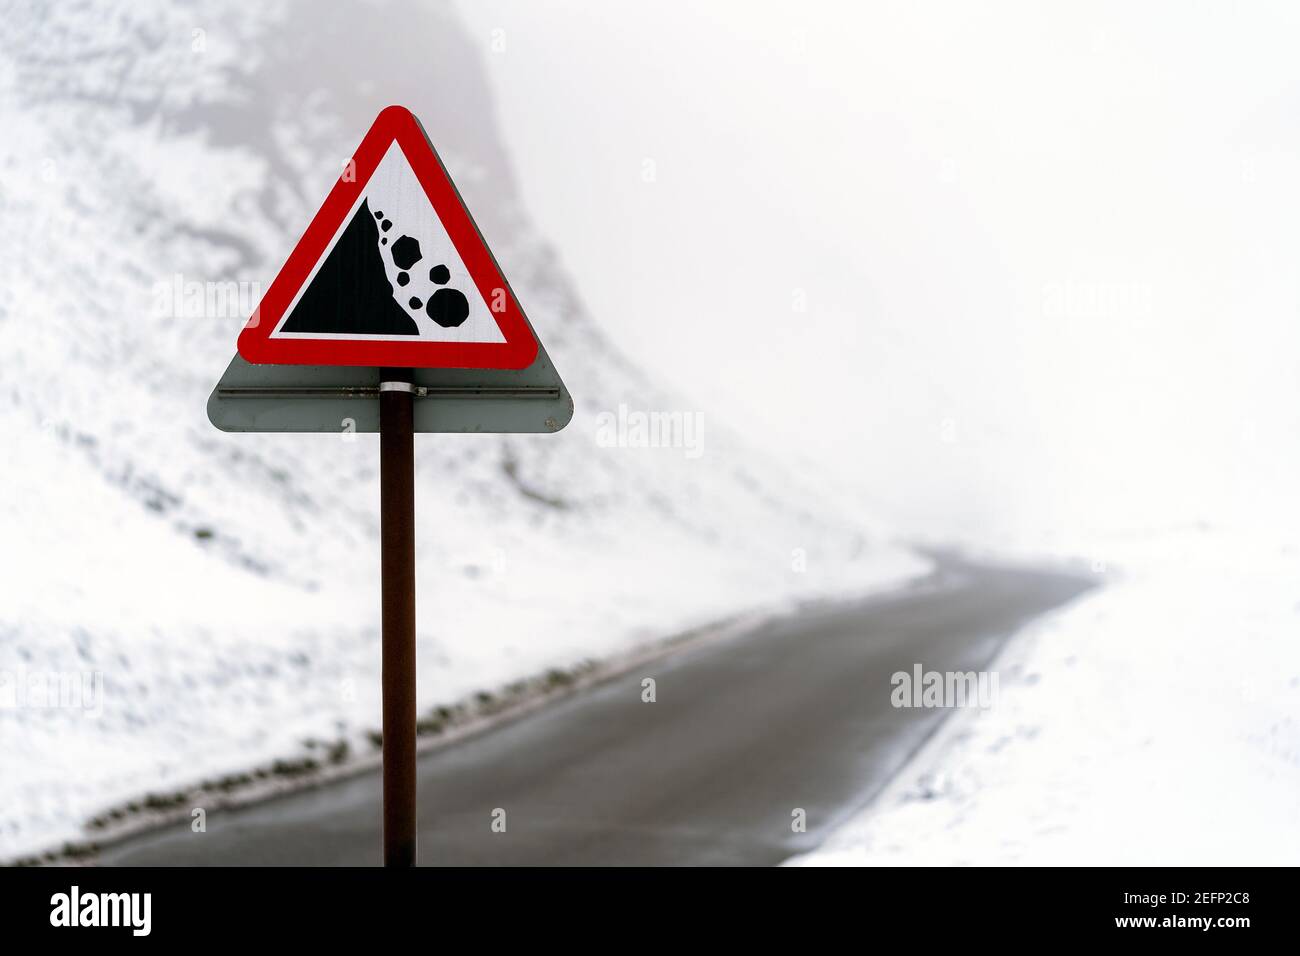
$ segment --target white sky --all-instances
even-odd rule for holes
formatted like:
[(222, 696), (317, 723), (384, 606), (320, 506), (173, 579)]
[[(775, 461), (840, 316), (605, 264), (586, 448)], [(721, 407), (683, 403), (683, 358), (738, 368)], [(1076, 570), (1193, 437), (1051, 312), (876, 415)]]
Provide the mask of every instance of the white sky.
[(1299, 434), (1300, 6), (1230, 3), (1025, 4), (665, 2), (622, 0), (459, 0), (462, 15), (483, 47), (504, 129), (532, 216), (558, 247), (590, 309), (629, 353), (711, 415), (805, 465), (854, 485), (902, 528), (963, 531), (995, 540), (1206, 520), (1231, 523), (1291, 520)]

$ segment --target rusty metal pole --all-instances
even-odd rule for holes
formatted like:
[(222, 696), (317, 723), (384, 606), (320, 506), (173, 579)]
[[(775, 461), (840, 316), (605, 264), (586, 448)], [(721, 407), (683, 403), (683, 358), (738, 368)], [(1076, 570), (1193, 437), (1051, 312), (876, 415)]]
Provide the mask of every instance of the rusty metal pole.
[(407, 867), (416, 865), (416, 704), (414, 476), (412, 375), (409, 370), (382, 369), (380, 395), (382, 638), (382, 750), (384, 866)]

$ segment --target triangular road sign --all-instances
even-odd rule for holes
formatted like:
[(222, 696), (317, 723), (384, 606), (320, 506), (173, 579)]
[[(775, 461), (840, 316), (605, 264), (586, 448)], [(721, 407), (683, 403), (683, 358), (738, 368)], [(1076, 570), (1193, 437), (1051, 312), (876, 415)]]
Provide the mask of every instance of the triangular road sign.
[(556, 432), (573, 416), (573, 402), (416, 118), (396, 105), (382, 111), (239, 337), (238, 352), (208, 401), (208, 418), (223, 431), (280, 432), (374, 432), (379, 426), (378, 402), (381, 368), (412, 369), (415, 432)]
[(381, 112), (238, 339), (238, 352), (251, 363), (426, 368), (526, 368), (536, 356), (537, 343), (519, 306), (422, 127), (408, 110), (394, 105)]
[(212, 424), (226, 431), (379, 433), (380, 486), (383, 823), (384, 865), (411, 867), (417, 863), (416, 734), (415, 432), (555, 432), (573, 417), (572, 401), (417, 120), (404, 108), (388, 107), (379, 116), (239, 337), (238, 352), (207, 402)]

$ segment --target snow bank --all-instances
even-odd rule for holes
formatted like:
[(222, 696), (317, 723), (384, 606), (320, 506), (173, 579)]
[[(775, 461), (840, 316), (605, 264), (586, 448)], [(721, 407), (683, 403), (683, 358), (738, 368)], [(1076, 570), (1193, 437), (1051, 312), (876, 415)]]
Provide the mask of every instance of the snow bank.
[(1099, 542), (1094, 553), (1115, 555), (1121, 563), (1111, 583), (1028, 629), (1007, 648), (1000, 665), (1002, 691), (996, 708), (983, 712), (959, 712), (877, 800), (813, 853), (790, 861), (799, 865), (1063, 864), (1104, 865), (1293, 865), (1300, 856), (1300, 556), (1293, 545), (1203, 527)]

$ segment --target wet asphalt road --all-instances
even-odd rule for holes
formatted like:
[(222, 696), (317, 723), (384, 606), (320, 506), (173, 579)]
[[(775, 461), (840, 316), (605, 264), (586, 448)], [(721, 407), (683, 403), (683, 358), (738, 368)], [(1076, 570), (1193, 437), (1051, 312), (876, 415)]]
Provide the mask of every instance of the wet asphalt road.
[[(421, 865), (770, 865), (815, 847), (837, 823), (883, 786), (950, 711), (892, 707), (890, 676), (920, 663), (926, 670), (969, 671), (985, 668), (1010, 635), (1033, 618), (1083, 592), (1091, 582), (1053, 572), (987, 566), (941, 556), (935, 574), (910, 589), (858, 604), (821, 608), (733, 637), (682, 651), (535, 712), (419, 757), (419, 856)], [(206, 833), (194, 834), (186, 821), (103, 849), (99, 865), (376, 865), (380, 863), (380, 779), (373, 772), (245, 808), (208, 814)], [(642, 678), (656, 679), (657, 702), (642, 702)], [(806, 810), (807, 832), (792, 832), (793, 809)], [(505, 810), (505, 833), (492, 831), (496, 809)]]

